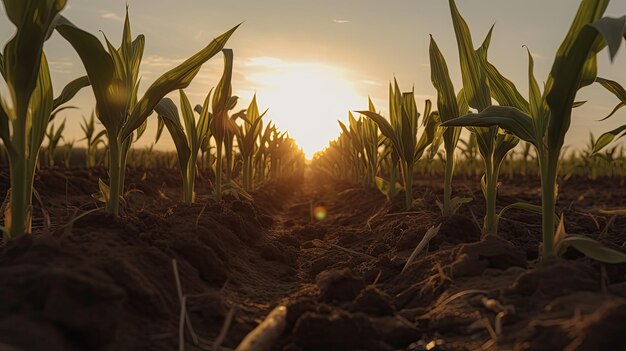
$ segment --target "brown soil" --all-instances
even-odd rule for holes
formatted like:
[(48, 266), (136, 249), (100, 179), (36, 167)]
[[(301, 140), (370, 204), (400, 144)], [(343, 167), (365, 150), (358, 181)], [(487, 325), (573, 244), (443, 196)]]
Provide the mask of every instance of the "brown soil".
[[(206, 179), (198, 178), (198, 204), (180, 205), (180, 176), (171, 170), (128, 170), (125, 212), (119, 221), (105, 214), (89, 195), (96, 190), (98, 177), (107, 177), (104, 169), (43, 169), (35, 184), (42, 201), (35, 203), (34, 234), (6, 244), (0, 253), (0, 346), (20, 350), (177, 350), (180, 306), (172, 263), (175, 258), (192, 325), (202, 342), (196, 347), (188, 333), (185, 351), (206, 349), (217, 337), (231, 309), (235, 316), (222, 346), (233, 349), (278, 303), (288, 306), (288, 327), (272, 350), (626, 350), (624, 339), (626, 312), (626, 265), (602, 265), (569, 250), (562, 259), (539, 263), (540, 217), (513, 210), (500, 223), (501, 237), (481, 241), (477, 219), (482, 219), (484, 203), (477, 179), (458, 179), (455, 183), (455, 195), (475, 198), (452, 217), (441, 218), (436, 203), (443, 191), (439, 179), (416, 178), (414, 208), (402, 215), (402, 194), (390, 203), (376, 191), (326, 179), (319, 174), (267, 183), (255, 191), (253, 204), (231, 196), (219, 204), (209, 199)], [(601, 215), (598, 209), (624, 207), (626, 188), (615, 180), (571, 179), (560, 183), (559, 210), (564, 212), (568, 232), (589, 235), (618, 250), (626, 240), (626, 218)], [(539, 180), (519, 177), (503, 181), (499, 195), (500, 206), (521, 200), (539, 203)], [(442, 223), (441, 231), (411, 266), (401, 272), (409, 256), (429, 227)], [(323, 206), (329, 211), (326, 220), (311, 218), (310, 206)], [(0, 174), (0, 198), (4, 198), (8, 184), (7, 174)], [(491, 335), (502, 326), (500, 336)]]

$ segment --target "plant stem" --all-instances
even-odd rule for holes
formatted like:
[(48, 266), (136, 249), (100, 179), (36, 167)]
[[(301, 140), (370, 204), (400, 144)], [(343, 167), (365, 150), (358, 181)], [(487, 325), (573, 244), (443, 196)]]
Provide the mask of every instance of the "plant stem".
[(412, 206), (413, 199), (412, 194), (413, 174), (413, 170), (414, 166), (412, 162), (406, 162), (402, 165), (404, 165), (404, 169), (405, 191), (405, 206), (408, 211)]
[(246, 191), (250, 190), (250, 185), (252, 177), (251, 176), (251, 160), (248, 156), (244, 159), (243, 168), (243, 187)]
[(218, 142), (216, 147), (217, 151), (216, 157), (216, 161), (215, 184), (215, 200), (220, 203), (222, 199), (222, 162), (223, 164), (222, 155), (222, 143)]
[(389, 199), (393, 199), (396, 195), (397, 172), (397, 168), (396, 164), (392, 162), (390, 173), (389, 188), (388, 195)]
[(558, 160), (558, 156), (548, 155), (546, 160), (541, 163), (542, 171), (541, 169), (542, 178), (541, 182), (542, 188), (542, 224), (543, 246), (543, 259), (546, 259), (554, 255), (554, 245), (555, 225), (556, 221), (555, 214), (556, 198), (557, 194), (556, 187)]
[[(121, 173), (120, 142), (117, 137), (109, 138), (110, 142), (109, 149), (109, 165), (110, 187), (109, 197), (107, 205), (107, 211), (117, 217), (119, 216), (120, 183), (122, 174)], [(114, 135), (112, 132), (110, 135)]]
[(453, 211), (451, 202), (452, 186), (452, 178), (454, 170), (454, 153), (453, 151), (449, 153), (446, 153), (445, 171), (444, 178), (444, 188), (443, 211), (443, 216), (451, 216)]
[(485, 177), (485, 192), (484, 194), (486, 202), (486, 213), (483, 225), (483, 237), (491, 235), (497, 236), (498, 219), (496, 211), (497, 193), (498, 171), (493, 169), (493, 167), (487, 167)]

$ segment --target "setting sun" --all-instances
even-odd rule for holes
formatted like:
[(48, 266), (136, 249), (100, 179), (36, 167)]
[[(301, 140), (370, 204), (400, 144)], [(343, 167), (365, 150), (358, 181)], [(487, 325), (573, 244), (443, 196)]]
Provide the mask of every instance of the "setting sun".
[(263, 92), (262, 99), (263, 106), (270, 106), (268, 116), (282, 130), (288, 131), (305, 153), (308, 158), (312, 157), (314, 153), (323, 149), (329, 141), (337, 137), (340, 129), (336, 120), (347, 120), (347, 111), (361, 107), (366, 105), (367, 97), (358, 96), (354, 89), (353, 84), (347, 77), (346, 69), (321, 63), (309, 62), (289, 62), (274, 58), (265, 57), (252, 59), (247, 65), (251, 72), (247, 79), (255, 84)]

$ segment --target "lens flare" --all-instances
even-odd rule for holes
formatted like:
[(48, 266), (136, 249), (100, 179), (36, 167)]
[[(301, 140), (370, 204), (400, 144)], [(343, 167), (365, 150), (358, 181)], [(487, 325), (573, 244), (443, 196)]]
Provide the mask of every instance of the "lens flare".
[(313, 214), (316, 219), (322, 221), (320, 220), (324, 220), (327, 216), (327, 211), (325, 207), (321, 206), (318, 206), (313, 209)]

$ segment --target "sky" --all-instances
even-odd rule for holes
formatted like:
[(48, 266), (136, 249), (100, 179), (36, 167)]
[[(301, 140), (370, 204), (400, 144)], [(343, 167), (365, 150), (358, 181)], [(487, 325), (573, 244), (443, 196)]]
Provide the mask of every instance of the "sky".
[[(326, 146), (340, 131), (337, 120), (347, 120), (348, 110), (367, 109), (367, 96), (371, 97), (377, 108), (385, 114), (387, 110), (387, 84), (395, 75), (404, 91), (414, 87), (419, 109), (423, 108), (425, 99), (435, 100), (435, 90), (431, 84), (428, 50), (430, 33), (434, 37), (447, 61), (456, 91), (461, 87), (457, 49), (447, 1), (441, 0), (193, 0), (162, 1), (146, 0), (69, 0), (63, 14), (78, 26), (101, 37), (100, 30), (118, 47), (120, 41), (126, 4), (128, 4), (133, 35), (144, 34), (147, 40), (141, 69), (142, 92), (159, 76), (202, 48), (214, 38), (240, 22), (244, 22), (226, 45), (234, 51), (235, 59), (233, 83), (234, 94), (241, 98), (236, 110), (246, 108), (255, 92), (261, 111), (270, 108), (266, 117), (297, 140), (309, 157)], [(502, 73), (516, 83), (523, 95), (527, 96), (527, 56), (523, 45), (528, 46), (535, 59), (535, 73), (539, 82), (544, 81), (551, 67), (553, 57), (575, 14), (579, 2), (574, 0), (457, 0), (457, 5), (472, 30), (474, 42), (478, 46), (491, 26), (495, 24), (489, 57)], [(590, 100), (584, 106), (575, 110), (566, 143), (577, 149), (586, 143), (590, 131), (598, 135), (626, 122), (626, 108), (605, 122), (596, 121), (609, 113), (618, 101), (597, 84), (582, 89), (577, 100)], [(69, 44), (57, 33), (44, 46), (51, 68), (56, 96), (66, 83), (85, 73), (79, 59)], [(202, 102), (208, 91), (218, 83), (222, 70), (222, 58), (219, 54), (206, 64), (186, 91), (193, 105)], [(79, 108), (60, 114), (66, 121), (65, 141), (80, 140), (82, 136), (80, 126), (81, 116), (89, 116), (95, 102), (91, 89), (83, 89), (71, 103)], [(599, 75), (626, 84), (626, 51), (623, 47), (611, 65), (606, 52), (600, 54)], [(15, 30), (2, 10), (0, 14), (0, 42), (5, 43)], [(135, 147), (146, 147), (154, 142), (156, 115), (149, 117), (149, 129)], [(626, 1), (614, 0), (606, 12), (607, 16), (617, 17), (626, 14)], [(156, 144), (155, 149), (173, 149), (173, 144), (168, 137)], [(169, 95), (177, 103), (178, 92)]]

